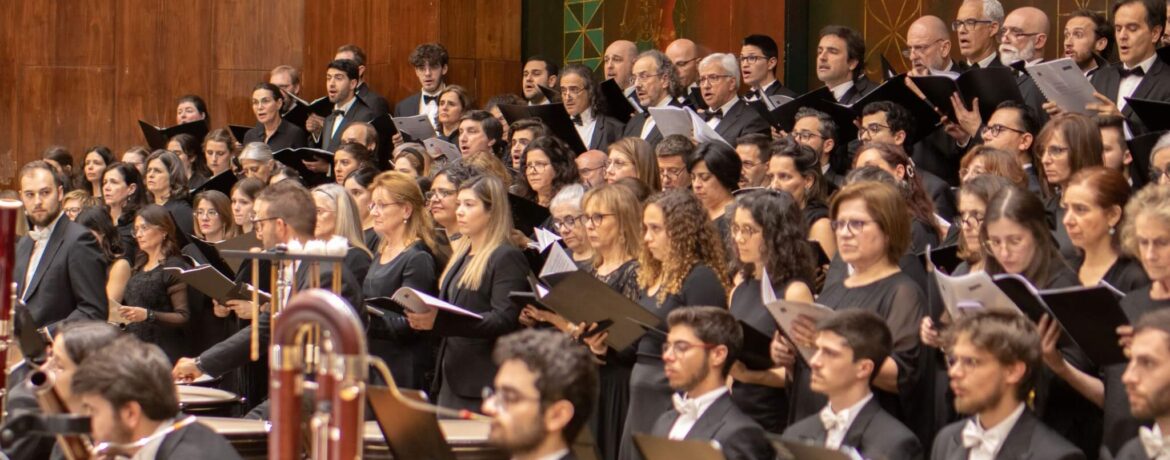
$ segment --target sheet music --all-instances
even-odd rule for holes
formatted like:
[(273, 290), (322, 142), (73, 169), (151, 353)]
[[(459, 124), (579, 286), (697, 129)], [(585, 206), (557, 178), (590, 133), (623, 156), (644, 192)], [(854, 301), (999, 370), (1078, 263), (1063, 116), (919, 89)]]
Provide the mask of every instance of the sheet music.
[(392, 120), (399, 132), (405, 133), (418, 140), (424, 140), (436, 137), (437, 135), (429, 117), (425, 113), (413, 116), (405, 117), (393, 117)]
[(536, 237), (536, 241), (528, 243), (528, 247), (535, 249), (541, 252), (545, 251), (552, 244), (562, 239), (560, 236), (542, 227), (535, 227), (534, 232)]
[(932, 273), (939, 287), (939, 294), (948, 312), (952, 318), (958, 318), (965, 309), (993, 308), (1008, 309), (1016, 309), (1015, 303), (996, 286), (991, 276), (985, 272), (981, 271), (959, 276), (951, 276), (944, 273), (935, 266), (930, 257), (931, 250), (929, 246), (926, 251), (927, 270)]
[(560, 244), (553, 244), (539, 275), (542, 278), (549, 275), (580, 270), (578, 267)]
[(679, 134), (700, 142), (718, 141), (730, 146), (730, 144), (711, 128), (702, 117), (689, 108), (671, 107), (652, 107), (648, 109), (661, 133), (665, 136)]
[(462, 153), (456, 145), (436, 137), (423, 140), (424, 145), (433, 158), (445, 157), (449, 161), (459, 161), (462, 157)]
[(1078, 65), (1069, 57), (1027, 66), (1026, 70), (1032, 77), (1037, 86), (1049, 101), (1056, 103), (1060, 108), (1066, 111), (1087, 114), (1093, 113), (1086, 108), (1087, 104), (1097, 102), (1094, 96), (1095, 90)]
[[(786, 336), (791, 337), (794, 321), (800, 316), (807, 316), (814, 324), (834, 314), (834, 310), (821, 304), (786, 301), (781, 299), (765, 303), (767, 309)], [(815, 353), (815, 347), (798, 344), (794, 344), (807, 363)]]
[(426, 312), (431, 307), (447, 311), (452, 313), (477, 319), (483, 319), (482, 315), (465, 309), (424, 293), (408, 287), (402, 287), (395, 291), (391, 298), (413, 312), (420, 313)]

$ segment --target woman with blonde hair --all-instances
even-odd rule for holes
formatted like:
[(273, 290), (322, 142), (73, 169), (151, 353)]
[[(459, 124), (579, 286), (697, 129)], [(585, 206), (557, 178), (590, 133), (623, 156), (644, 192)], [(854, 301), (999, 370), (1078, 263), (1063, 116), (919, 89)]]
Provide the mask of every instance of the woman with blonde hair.
[(611, 184), (624, 177), (632, 177), (640, 180), (655, 192), (662, 191), (661, 177), (658, 170), (658, 164), (652, 147), (645, 140), (635, 137), (626, 137), (613, 142), (609, 147), (605, 173), (606, 182)]
[(509, 292), (528, 290), (528, 264), (522, 252), (508, 241), (512, 221), (507, 191), (502, 181), (492, 175), (481, 175), (459, 184), (457, 196), (456, 226), (461, 237), (453, 243), (453, 255), (440, 278), (439, 298), (482, 316), (479, 320), (432, 308), (423, 313), (406, 312), (410, 326), (417, 330), (432, 330), (443, 342), (438, 360), (437, 399), (440, 406), (476, 411), (483, 403), (483, 388), (490, 386), (497, 370), (491, 356), (497, 338), (519, 328), (519, 309), (509, 299)]
[[(437, 244), (423, 195), (414, 178), (395, 170), (377, 175), (369, 186), (371, 196), (370, 213), (374, 229), (379, 237), (379, 243), (364, 282), (362, 291), (365, 298), (390, 297), (401, 287), (408, 287), (433, 296), (438, 294), (438, 272), (447, 258), (447, 249)], [(432, 352), (434, 342), (428, 334), (420, 333), (412, 329), (405, 316), (388, 310), (384, 316), (371, 318), (369, 333), (371, 353), (382, 358), (388, 365), (398, 385), (406, 388), (424, 389), (428, 383), (424, 375), (435, 367)]]
[(349, 247), (344, 262), (354, 275), (358, 282), (362, 282), (365, 278), (371, 262), (371, 253), (364, 243), (359, 211), (355, 202), (340, 184), (333, 183), (321, 185), (312, 189), (312, 193), (316, 206), (316, 222), (314, 239), (327, 240), (335, 236), (342, 236), (348, 241)]

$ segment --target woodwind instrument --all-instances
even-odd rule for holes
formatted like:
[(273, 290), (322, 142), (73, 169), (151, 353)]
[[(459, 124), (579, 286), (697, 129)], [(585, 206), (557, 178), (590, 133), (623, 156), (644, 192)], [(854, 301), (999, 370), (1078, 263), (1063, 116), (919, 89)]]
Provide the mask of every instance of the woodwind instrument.
[[(308, 451), (313, 459), (351, 460), (361, 458), (366, 383), (368, 370), (367, 350), (362, 325), (353, 308), (337, 295), (317, 288), (299, 292), (282, 311), (280, 321), (273, 324), (270, 368), (271, 430), (269, 434), (269, 460), (280, 460), (301, 457), (301, 403), (305, 372), (311, 370), (306, 363), (306, 349), (320, 349), (317, 384), (315, 411), (311, 418), (314, 426), (310, 433)], [(321, 328), (320, 343), (315, 346), (304, 343), (315, 326)]]
[[(12, 319), (13, 309), (16, 303), (16, 293), (14, 277), (16, 226), (22, 202), (14, 200), (0, 200), (0, 353), (1, 363), (7, 367), (9, 352), (11, 347), (14, 327)], [(0, 421), (6, 417), (7, 399), (7, 368), (0, 375)]]
[[(258, 361), (260, 356), (259, 331), (260, 298), (259, 293), (260, 268), (259, 259), (252, 259), (252, 293), (251, 342), (250, 357), (251, 361)], [(252, 248), (250, 252), (254, 253), (258, 253), (263, 250), (259, 248)]]
[[(31, 373), (27, 384), (36, 396), (39, 407), (45, 415), (54, 415), (68, 413), (68, 409), (63, 400), (57, 392), (53, 384), (53, 378), (47, 373), (39, 370)], [(91, 458), (92, 443), (88, 436), (74, 435), (58, 435), (57, 440), (66, 458), (70, 460), (85, 460)]]

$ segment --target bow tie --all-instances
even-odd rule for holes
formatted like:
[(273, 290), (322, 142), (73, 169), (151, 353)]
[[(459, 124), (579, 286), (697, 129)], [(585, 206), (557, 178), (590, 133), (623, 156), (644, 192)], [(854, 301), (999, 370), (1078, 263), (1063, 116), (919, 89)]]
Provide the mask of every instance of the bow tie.
[(576, 125), (581, 126), (583, 126), (583, 121), (582, 116), (579, 114), (571, 117), (572, 122)]
[(1002, 441), (998, 436), (990, 434), (977, 425), (973, 418), (968, 421), (961, 434), (962, 438), (963, 446), (968, 449), (982, 448), (987, 452), (995, 453)]
[(836, 430), (847, 428), (848, 418), (848, 413), (844, 410), (838, 413), (834, 414), (829, 406), (827, 406), (820, 411), (819, 416), (820, 419), (825, 428), (826, 432)]
[(1147, 455), (1151, 459), (1161, 459), (1170, 458), (1170, 445), (1165, 438), (1156, 433), (1151, 429), (1147, 427), (1141, 427), (1139, 431), (1139, 439)]
[(717, 118), (721, 120), (723, 117), (723, 113), (721, 109), (717, 109), (715, 110), (706, 112), (705, 117), (706, 120), (709, 121), (712, 119)]
[(672, 396), (672, 402), (675, 409), (680, 415), (680, 417), (689, 417), (693, 419), (697, 419), (699, 415), (699, 404), (696, 400), (687, 398), (678, 393), (674, 393)]
[(50, 237), (52, 232), (52, 228), (44, 228), (39, 230), (35, 229), (28, 230), (28, 236), (36, 242), (42, 242), (47, 241)]
[(1139, 66), (1132, 69), (1125, 69), (1123, 66), (1118, 68), (1119, 75), (1123, 79), (1131, 76), (1144, 77), (1145, 73), (1144, 69)]
[(340, 117), (344, 117), (345, 113), (345, 111), (343, 110), (334, 110), (332, 113), (333, 116)]
[(424, 104), (429, 104), (433, 102), (437, 102), (439, 96), (435, 96), (425, 95), (425, 93), (422, 97)]

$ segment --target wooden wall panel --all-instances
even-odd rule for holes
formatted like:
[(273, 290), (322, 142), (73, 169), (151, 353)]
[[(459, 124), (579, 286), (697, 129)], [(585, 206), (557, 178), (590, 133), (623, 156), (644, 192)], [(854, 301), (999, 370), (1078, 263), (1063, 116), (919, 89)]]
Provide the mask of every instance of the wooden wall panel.
[(165, 92), (160, 84), (165, 71), (155, 59), (163, 53), (161, 36), (163, 32), (163, 25), (159, 20), (164, 10), (159, 0), (119, 0), (116, 12), (117, 33), (114, 39), (116, 70), (114, 124), (113, 138), (105, 140), (111, 147), (120, 151), (143, 140), (137, 122), (140, 118), (154, 124), (168, 125), (174, 123), (173, 106), (174, 95)]
[[(312, 98), (324, 96), (326, 92), (324, 75), (328, 64), (332, 59), (337, 48), (348, 43), (363, 45), (369, 41), (369, 30), (372, 20), (370, 16), (370, 0), (304, 0), (304, 13), (305, 23), (303, 29), (304, 41), (302, 73), (302, 96), (307, 94)], [(382, 22), (382, 27), (392, 27), (387, 22)]]
[[(177, 98), (186, 94), (194, 94), (206, 97), (210, 89), (212, 68), (212, 58), (217, 40), (211, 35), (212, 11), (212, 0), (184, 0), (180, 1), (165, 1), (163, 5), (162, 16), (158, 18), (161, 24), (161, 54), (154, 56), (143, 56), (144, 60), (137, 63), (139, 65), (150, 65), (151, 59), (158, 64), (162, 73), (159, 83), (164, 93), (164, 99), (170, 98), (169, 110), (164, 111), (166, 126), (174, 123), (174, 103)], [(217, 123), (213, 117), (212, 122)]]
[(277, 65), (286, 64), (298, 67), (302, 65), (302, 52), (305, 36), (303, 29), (304, 21), (303, 8), (298, 7), (297, 3), (283, 0), (256, 0), (252, 1), (233, 0), (216, 2), (211, 32), (212, 37), (232, 37), (231, 40), (218, 39), (211, 41), (214, 48), (214, 70), (269, 70)]
[(214, 127), (224, 127), (229, 124), (234, 124), (250, 126), (256, 123), (251, 106), (251, 90), (257, 82), (266, 81), (268, 74), (268, 70), (224, 70), (218, 69), (213, 72), (211, 89), (208, 94), (215, 103), (210, 109)]
[(76, 153), (88, 145), (96, 144), (109, 135), (113, 127), (113, 88), (115, 76), (113, 70), (90, 67), (64, 68), (43, 67), (26, 67), (19, 74), (16, 85), (22, 88), (27, 99), (21, 99), (22, 115), (16, 121), (21, 136), (17, 148), (21, 152), (38, 152), (47, 145), (40, 143), (44, 139), (69, 139), (73, 142), (62, 142)]
[[(439, 0), (416, 0), (414, 1), (374, 1), (371, 7), (371, 17), (376, 18), (374, 27), (371, 27), (369, 43), (371, 48), (367, 51), (376, 67), (371, 78), (371, 85), (383, 94), (392, 103), (418, 90), (419, 84), (408, 59), (415, 46), (422, 43), (438, 41), (439, 17), (436, 10), (439, 6)], [(389, 26), (392, 17), (393, 27)]]

